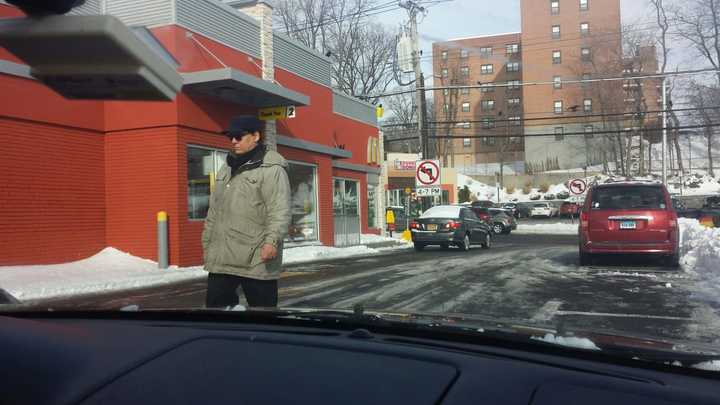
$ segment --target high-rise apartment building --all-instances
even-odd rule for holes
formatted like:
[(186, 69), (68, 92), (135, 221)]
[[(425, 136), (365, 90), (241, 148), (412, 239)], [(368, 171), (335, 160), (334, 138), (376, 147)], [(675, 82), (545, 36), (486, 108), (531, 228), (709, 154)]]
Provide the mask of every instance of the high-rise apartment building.
[[(607, 137), (600, 135), (609, 131), (625, 130), (638, 125), (648, 126), (657, 116), (642, 115), (643, 122), (638, 123), (636, 117), (620, 115), (629, 112), (658, 110), (659, 93), (657, 80), (599, 80), (657, 71), (657, 62), (654, 47), (637, 47), (622, 49), (620, 0), (521, 0), (522, 31), (518, 33), (483, 36), (439, 42), (433, 45), (434, 86), (473, 85), (481, 88), (464, 89), (457, 94), (452, 90), (435, 90), (434, 95), (436, 120), (453, 122), (455, 126), (435, 126), (434, 135), (452, 134), (457, 138), (450, 149), (454, 152), (456, 167), (468, 166), (487, 167), (503, 162), (516, 170), (531, 167), (537, 170), (576, 168), (597, 164), (608, 160)], [(469, 139), (467, 133), (479, 137)]]

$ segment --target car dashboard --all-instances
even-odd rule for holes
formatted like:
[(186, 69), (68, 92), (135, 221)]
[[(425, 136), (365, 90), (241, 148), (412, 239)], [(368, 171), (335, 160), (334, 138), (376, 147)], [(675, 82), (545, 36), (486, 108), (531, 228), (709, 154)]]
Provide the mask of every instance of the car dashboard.
[(510, 345), (500, 346), (483, 341), (477, 343), (453, 342), (406, 333), (398, 334), (363, 329), (341, 330), (325, 326), (306, 327), (299, 324), (236, 322), (220, 317), (151, 317), (132, 314), (109, 318), (94, 316), (73, 318), (54, 315), (35, 315), (31, 317), (0, 317), (0, 355), (4, 372), (0, 384), (0, 404), (111, 404), (166, 403), (181, 404), (210, 403), (215, 405), (243, 403), (382, 404), (519, 404), (527, 405), (574, 404), (720, 404), (719, 382), (710, 372), (675, 372), (670, 368), (643, 368), (600, 361), (579, 352), (570, 356), (559, 355), (565, 349), (535, 350)]

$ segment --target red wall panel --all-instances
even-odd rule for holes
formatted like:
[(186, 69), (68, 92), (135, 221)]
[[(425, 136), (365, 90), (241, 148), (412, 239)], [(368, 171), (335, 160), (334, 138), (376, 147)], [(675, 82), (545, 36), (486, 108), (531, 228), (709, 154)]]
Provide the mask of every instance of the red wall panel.
[(160, 211), (168, 212), (170, 263), (175, 264), (179, 262), (180, 242), (180, 219), (182, 215), (179, 210), (179, 172), (177, 127), (169, 126), (145, 129), (111, 132), (106, 135), (105, 151), (106, 155), (106, 211), (107, 241), (108, 245), (141, 257), (157, 260), (156, 214)]
[(310, 106), (297, 108), (297, 118), (277, 121), (278, 134), (284, 135), (329, 146), (335, 146), (332, 129), (333, 121), (332, 90), (326, 87), (276, 67), (275, 72), (276, 80), (284, 87), (301, 93), (310, 97)]
[(93, 255), (105, 247), (105, 212), (103, 135), (96, 132), (12, 119), (0, 118), (0, 143), (3, 157), (0, 161), (0, 172), (2, 176), (0, 195), (0, 265), (44, 264), (74, 261)]

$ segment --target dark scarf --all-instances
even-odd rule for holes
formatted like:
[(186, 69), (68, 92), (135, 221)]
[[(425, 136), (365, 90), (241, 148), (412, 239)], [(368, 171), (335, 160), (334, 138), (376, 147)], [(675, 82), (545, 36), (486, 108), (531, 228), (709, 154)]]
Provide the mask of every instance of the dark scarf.
[(233, 176), (244, 171), (254, 169), (260, 166), (262, 163), (267, 150), (265, 146), (260, 144), (252, 150), (242, 155), (231, 153), (227, 156), (227, 163), (231, 170), (231, 175)]

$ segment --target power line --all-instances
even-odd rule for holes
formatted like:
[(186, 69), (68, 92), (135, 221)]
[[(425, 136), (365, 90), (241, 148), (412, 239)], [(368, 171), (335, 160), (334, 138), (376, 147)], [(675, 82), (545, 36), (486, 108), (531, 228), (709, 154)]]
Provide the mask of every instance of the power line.
[[(615, 130), (595, 131), (591, 133), (581, 132), (575, 132), (559, 134), (552, 133), (530, 134), (519, 135), (515, 137), (523, 138), (534, 137), (553, 137), (561, 135), (563, 136), (614, 135), (618, 135), (635, 131), (635, 129), (624, 129), (620, 130)], [(428, 138), (437, 139), (458, 139), (468, 138), (472, 139), (491, 138), (508, 138), (512, 136), (501, 134), (492, 134), (490, 135), (474, 135), (452, 136), (435, 135)], [(676, 130), (701, 129), (717, 127), (720, 127), (720, 123), (711, 123), (711, 124), (683, 126), (672, 128)], [(405, 138), (384, 139), (386, 143), (398, 142), (412, 140), (417, 140), (417, 137), (409, 137)], [(699, 137), (703, 135), (695, 135)]]
[[(493, 120), (493, 122), (521, 122), (534, 121), (557, 120), (574, 120), (588, 118), (598, 118), (622, 116), (636, 116), (640, 114), (648, 115), (674, 112), (700, 111), (705, 110), (720, 109), (720, 106), (710, 106), (708, 107), (702, 107), (664, 110), (660, 110), (633, 112), (614, 113), (594, 114), (590, 114), (570, 116), (555, 116), (513, 119), (503, 119)], [(428, 124), (453, 124), (476, 123), (482, 123), (487, 122), (483, 119), (477, 120), (465, 120), (457, 119), (453, 121), (428, 121)], [(406, 126), (409, 124), (390, 124), (386, 125), (381, 125), (381, 128), (389, 128)], [(552, 111), (546, 114), (554, 114)], [(488, 119), (492, 117), (487, 116)]]
[[(599, 82), (618, 81), (622, 80), (627, 81), (633, 80), (656, 79), (678, 76), (689, 76), (714, 72), (715, 73), (720, 72), (720, 69), (712, 68), (701, 69), (641, 75), (612, 76), (610, 77), (573, 80), (562, 80), (562, 84), (586, 84)], [(528, 82), (518, 81), (518, 83), (494, 83), (496, 82), (481, 83), (477, 85), (465, 85), (443, 86), (425, 87), (423, 91), (455, 90), (466, 89), (508, 87), (525, 87), (545, 85), (555, 85), (556, 81), (548, 81)], [(405, 94), (414, 93), (416, 89), (411, 89), (381, 94), (362, 96), (372, 98), (379, 98)]]
[[(357, 17), (364, 18), (392, 11), (399, 10), (399, 7), (395, 1), (391, 1), (363, 10), (358, 10), (354, 12), (334, 18), (329, 17), (329, 19), (323, 22), (320, 22), (299, 28), (285, 31), (285, 34), (291, 34), (299, 32), (306, 31), (341, 22)], [(297, 25), (306, 24), (307, 20), (296, 24)]]

